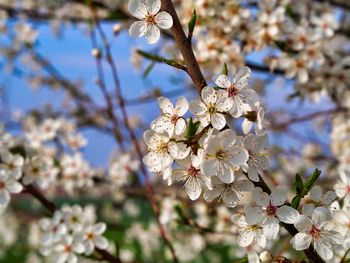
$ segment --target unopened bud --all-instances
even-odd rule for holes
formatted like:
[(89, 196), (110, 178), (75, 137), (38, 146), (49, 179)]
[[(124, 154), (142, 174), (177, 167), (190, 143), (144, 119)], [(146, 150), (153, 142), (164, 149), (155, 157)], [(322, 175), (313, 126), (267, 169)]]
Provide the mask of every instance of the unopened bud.
[(114, 35), (116, 35), (121, 31), (122, 27), (120, 23), (116, 23), (113, 27), (113, 31)]
[(91, 54), (93, 57), (100, 58), (101, 57), (101, 53), (99, 49), (95, 48), (93, 50), (92, 48)]
[(272, 261), (272, 257), (270, 253), (267, 251), (262, 251), (264, 252), (260, 253), (259, 257), (262, 263), (270, 263)]

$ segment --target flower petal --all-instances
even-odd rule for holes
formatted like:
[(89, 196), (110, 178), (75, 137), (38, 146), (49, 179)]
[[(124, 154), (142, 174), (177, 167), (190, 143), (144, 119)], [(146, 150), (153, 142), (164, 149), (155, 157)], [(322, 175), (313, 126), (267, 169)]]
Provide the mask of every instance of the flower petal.
[(291, 241), (291, 243), (296, 250), (303, 250), (307, 249), (310, 245), (312, 241), (312, 237), (309, 235), (305, 233), (297, 233), (293, 238)]
[(229, 78), (226, 75), (222, 74), (223, 75), (219, 75), (215, 82), (215, 83), (218, 87), (225, 88), (229, 88), (231, 85)]
[(129, 31), (129, 35), (133, 37), (141, 37), (146, 34), (147, 30), (147, 24), (143, 21), (136, 21), (130, 26)]
[(135, 17), (139, 19), (143, 19), (146, 17), (147, 13), (147, 8), (144, 2), (139, 0), (130, 0), (128, 5), (128, 9), (131, 14)]
[(171, 28), (173, 24), (173, 20), (170, 14), (164, 11), (158, 13), (155, 18), (156, 23), (159, 27), (163, 29), (167, 29)]
[(286, 205), (278, 208), (277, 209), (276, 214), (280, 221), (289, 224), (294, 224), (299, 214), (297, 210), (289, 206)]
[(160, 31), (158, 27), (154, 25), (148, 25), (147, 28), (146, 37), (149, 44), (153, 44), (157, 42), (159, 40), (160, 36)]

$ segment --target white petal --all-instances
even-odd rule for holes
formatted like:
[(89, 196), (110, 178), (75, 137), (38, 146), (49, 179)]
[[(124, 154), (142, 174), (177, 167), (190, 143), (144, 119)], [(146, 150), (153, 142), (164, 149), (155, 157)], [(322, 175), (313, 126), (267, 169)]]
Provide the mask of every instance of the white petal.
[(143, 1), (137, 0), (130, 0), (128, 5), (128, 9), (131, 14), (139, 19), (144, 19), (147, 14), (147, 8)]
[(249, 67), (244, 67), (240, 69), (235, 77), (235, 78), (234, 82), (237, 89), (239, 89), (246, 88), (248, 85), (248, 81), (250, 77), (251, 73), (251, 71)]
[(182, 118), (181, 118), (177, 120), (175, 127), (175, 133), (176, 135), (180, 135), (185, 131), (186, 127), (186, 121)]
[(93, 232), (98, 235), (100, 235), (105, 232), (106, 228), (106, 224), (101, 222), (96, 224), (93, 227)]
[(236, 183), (236, 189), (239, 191), (247, 192), (251, 192), (254, 188), (254, 186), (252, 182), (248, 180), (241, 180)]
[(289, 206), (286, 205), (279, 208), (277, 208), (276, 214), (280, 221), (289, 224), (294, 224), (299, 214), (297, 210)]
[(160, 31), (158, 27), (154, 25), (148, 25), (147, 28), (146, 37), (149, 44), (153, 44), (157, 42), (159, 40), (160, 36)]
[(208, 86), (204, 88), (201, 93), (202, 100), (207, 104), (205, 105), (214, 104), (215, 104), (217, 100), (217, 96), (216, 92), (214, 88)]
[(202, 189), (201, 185), (199, 181), (199, 180), (190, 177), (186, 183), (185, 186), (186, 193), (187, 193), (191, 200), (195, 200), (198, 199), (201, 193)]
[(329, 215), (328, 213), (329, 209), (322, 207), (317, 207), (313, 212), (312, 217), (312, 221), (317, 225), (319, 225), (324, 222), (329, 220)]
[(259, 176), (258, 171), (254, 168), (255, 167), (249, 166), (248, 175), (249, 179), (253, 181), (254, 182), (258, 182), (259, 180)]
[(233, 170), (229, 168), (225, 165), (221, 164), (220, 170), (219, 168), (219, 173), (217, 175), (218, 177), (222, 182), (227, 184), (232, 183), (234, 179), (234, 175)]
[(101, 236), (97, 236), (96, 238), (95, 236), (94, 242), (96, 246), (97, 247), (101, 249), (107, 249), (108, 247), (108, 243), (107, 239)]
[(159, 12), (161, 5), (161, 1), (159, 0), (146, 0), (146, 6), (148, 7), (148, 11), (152, 14), (157, 14)]
[(223, 98), (225, 99), (220, 100), (220, 102), (218, 102), (216, 107), (217, 111), (222, 112), (228, 112), (232, 107), (233, 103), (232, 99), (228, 98)]
[(287, 198), (287, 193), (284, 191), (276, 190), (276, 189), (272, 191), (271, 196), (271, 201), (272, 205), (276, 206), (280, 206), (283, 205)]
[(174, 111), (173, 105), (171, 101), (168, 98), (164, 97), (159, 97), (158, 100), (157, 99), (161, 112), (164, 114), (173, 115)]
[(299, 215), (296, 219), (294, 225), (296, 229), (300, 232), (306, 232), (312, 228), (313, 223), (310, 218), (309, 218), (305, 215)]
[(336, 195), (334, 191), (328, 191), (327, 193), (326, 191), (326, 195), (325, 193), (322, 198), (322, 202), (323, 204), (328, 206), (329, 205), (336, 199)]
[(159, 27), (163, 29), (167, 29), (171, 28), (173, 24), (173, 20), (170, 14), (164, 11), (158, 13), (155, 18), (156, 23)]
[(252, 122), (245, 118), (242, 123), (242, 128), (243, 132), (245, 135), (249, 133), (253, 124)]
[(272, 239), (276, 239), (279, 232), (279, 224), (277, 223), (267, 223), (269, 224), (264, 224), (263, 229), (264, 235), (265, 235), (267, 239), (272, 240)]
[(244, 231), (239, 235), (238, 240), (238, 244), (242, 247), (246, 247), (248, 246), (253, 242), (254, 238), (254, 233), (250, 231), (246, 231), (246, 230)]
[(241, 165), (247, 162), (249, 158), (249, 155), (247, 150), (241, 147), (238, 147), (233, 155), (232, 160), (233, 164), (241, 166), (239, 165)]
[(185, 97), (183, 96), (182, 96), (178, 98), (176, 104), (175, 108), (175, 112), (178, 116), (182, 116), (188, 111), (189, 107), (189, 105)]
[(217, 113), (213, 113), (215, 114), (211, 115), (211, 123), (215, 129), (220, 130), (225, 127), (226, 123), (226, 120), (223, 114)]
[(333, 244), (342, 244), (344, 242), (344, 238), (342, 234), (336, 231), (330, 230), (331, 231), (327, 231), (327, 235), (324, 237), (326, 238)]
[(322, 190), (320, 186), (315, 186), (311, 189), (310, 193), (310, 197), (313, 201), (318, 202), (322, 201), (321, 200), (322, 194)]
[(326, 240), (322, 238), (318, 238), (320, 239), (315, 239), (314, 245), (317, 252), (323, 259), (328, 260), (332, 258), (333, 256), (333, 252), (332, 245)]
[(227, 76), (223, 74), (219, 76), (218, 77), (215, 82), (215, 84), (219, 87), (224, 88), (228, 88), (232, 85), (231, 84), (229, 80), (228, 76)]
[(297, 233), (293, 238), (291, 241), (291, 243), (296, 250), (303, 250), (307, 249), (310, 245), (312, 241), (312, 237), (309, 235), (305, 233)]
[(141, 37), (146, 34), (147, 30), (147, 24), (143, 21), (136, 21), (130, 26), (129, 31), (129, 35), (133, 37)]
[(5, 207), (9, 204), (10, 200), (10, 195), (8, 191), (4, 189), (0, 191), (0, 207), (3, 206), (1, 207)]
[(14, 180), (8, 180), (6, 183), (6, 187), (10, 193), (19, 193), (23, 190), (23, 186), (18, 182)]
[(255, 187), (252, 193), (252, 195), (253, 199), (256, 204), (262, 207), (267, 207), (269, 205), (270, 199), (269, 195), (267, 193), (263, 192), (261, 188), (259, 187)]
[(204, 175), (210, 177), (216, 175), (217, 171), (217, 165), (218, 165), (216, 160), (214, 159), (207, 159), (209, 160), (204, 160), (202, 164), (202, 171)]
[(191, 101), (189, 107), (190, 112), (194, 114), (195, 115), (200, 115), (205, 113), (206, 111), (206, 107), (201, 101), (197, 100), (193, 101)]

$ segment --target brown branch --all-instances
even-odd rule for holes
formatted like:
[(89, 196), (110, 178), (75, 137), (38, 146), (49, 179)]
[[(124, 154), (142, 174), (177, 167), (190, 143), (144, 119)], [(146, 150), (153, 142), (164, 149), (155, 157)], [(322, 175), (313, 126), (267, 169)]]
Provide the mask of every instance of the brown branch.
[(302, 122), (310, 121), (316, 118), (323, 117), (321, 116), (326, 116), (334, 114), (341, 112), (345, 112), (348, 110), (345, 108), (336, 107), (336, 108), (320, 111), (309, 114), (302, 116), (298, 116), (290, 119), (284, 122), (278, 123), (273, 123), (271, 124), (271, 128), (277, 130), (282, 130), (291, 125)]
[(171, 0), (162, 0), (161, 2), (162, 6), (161, 9), (167, 12), (172, 16), (173, 20), (173, 25), (170, 32), (172, 32), (177, 45), (183, 57), (187, 67), (187, 71), (193, 82), (197, 90), (202, 90), (207, 84), (204, 78), (200, 69), (197, 61), (193, 52), (191, 43), (185, 34), (172, 2)]
[[(98, 74), (98, 86), (100, 89), (102, 93), (106, 103), (106, 107), (107, 113), (110, 118), (112, 122), (112, 130), (115, 138), (117, 142), (121, 149), (121, 150), (125, 150), (125, 145), (124, 147), (122, 132), (121, 134), (119, 122), (117, 116), (115, 115), (113, 102), (112, 98), (109, 93), (106, 86), (104, 77), (102, 61), (100, 56), (95, 56), (95, 61)], [(97, 47), (97, 41), (95, 33), (93, 29), (91, 29), (90, 32), (90, 36), (93, 47), (95, 50)]]

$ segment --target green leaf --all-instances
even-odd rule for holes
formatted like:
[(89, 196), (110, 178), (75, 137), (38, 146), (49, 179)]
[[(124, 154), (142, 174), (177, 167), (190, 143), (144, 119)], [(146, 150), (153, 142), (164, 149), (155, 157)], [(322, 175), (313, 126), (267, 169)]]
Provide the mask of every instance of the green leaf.
[(154, 67), (155, 65), (155, 64), (153, 61), (145, 70), (143, 74), (143, 78), (146, 78)]
[(301, 176), (298, 174), (296, 174), (295, 182), (295, 186), (297, 195), (301, 195), (304, 188), (303, 182)]
[(226, 63), (225, 62), (222, 70), (222, 74), (228, 76), (228, 68)]
[(291, 206), (292, 207), (295, 209), (297, 209), (299, 205), (301, 200), (301, 196), (297, 196), (299, 195), (296, 196), (292, 199)]
[(321, 171), (317, 169), (315, 169), (315, 170), (311, 176), (307, 179), (305, 183), (303, 192), (304, 196), (309, 192), (317, 180), (321, 173)]
[(200, 125), (200, 121), (193, 122), (193, 120), (194, 119), (190, 118), (188, 124), (187, 133), (186, 135), (187, 139), (191, 141), (191, 140), (195, 138), (196, 133)]
[(193, 37), (192, 36), (195, 26), (197, 18), (196, 10), (194, 9), (190, 20), (188, 24), (188, 27), (189, 37)]
[(137, 50), (137, 53), (146, 58), (154, 62), (161, 62), (167, 64), (171, 66), (179, 69), (186, 70), (186, 67), (177, 62), (173, 60), (164, 58), (156, 54), (147, 53), (147, 52), (141, 50)]

